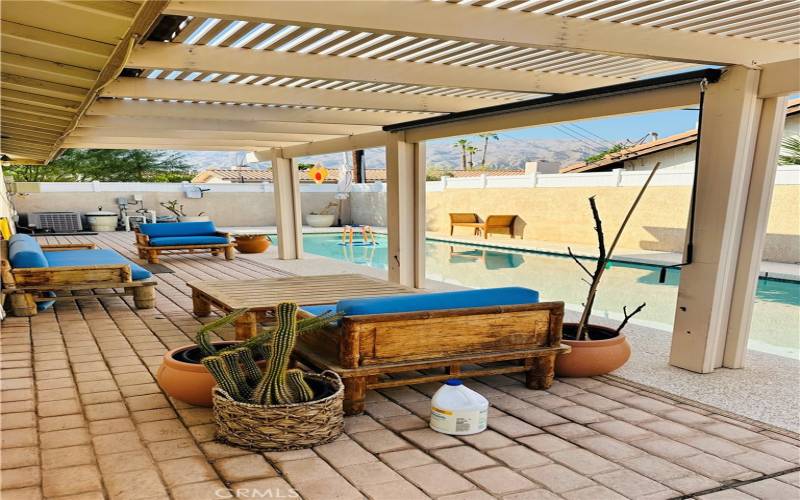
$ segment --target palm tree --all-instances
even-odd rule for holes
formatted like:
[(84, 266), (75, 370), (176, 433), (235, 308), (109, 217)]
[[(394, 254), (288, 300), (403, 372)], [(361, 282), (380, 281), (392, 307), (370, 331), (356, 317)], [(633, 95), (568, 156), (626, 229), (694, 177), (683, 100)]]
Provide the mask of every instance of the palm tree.
[(477, 134), (482, 138), (484, 142), (481, 161), (480, 165), (485, 167), (486, 163), (486, 158), (488, 146), (490, 139), (499, 140), (498, 134), (494, 133), (486, 133), (482, 134)]
[(474, 168), (474, 155), (479, 151), (478, 148), (472, 145), (468, 145), (467, 147), (466, 145), (465, 151), (468, 155), (468, 162), (469, 168), (470, 170)]
[(781, 145), (782, 147), (778, 160), (778, 165), (800, 165), (800, 135), (784, 137)]
[(462, 169), (467, 171), (467, 147), (471, 147), (471, 145), (467, 139), (462, 138), (456, 141), (453, 145), (454, 148), (460, 148), (461, 152), (462, 162)]

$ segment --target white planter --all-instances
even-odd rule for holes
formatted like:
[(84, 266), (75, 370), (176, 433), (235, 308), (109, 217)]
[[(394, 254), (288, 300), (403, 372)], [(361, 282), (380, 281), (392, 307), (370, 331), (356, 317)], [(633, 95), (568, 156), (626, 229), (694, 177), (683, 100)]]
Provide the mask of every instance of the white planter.
[(90, 212), (86, 213), (87, 219), (88, 222), (92, 231), (99, 232), (111, 232), (116, 231), (119, 215), (112, 212), (97, 211), (95, 212)]
[(202, 216), (182, 216), (178, 217), (178, 222), (206, 222), (211, 220), (210, 216), (204, 215)]
[(333, 225), (336, 218), (336, 214), (307, 214), (306, 217), (306, 222), (309, 226), (316, 227), (329, 227)]

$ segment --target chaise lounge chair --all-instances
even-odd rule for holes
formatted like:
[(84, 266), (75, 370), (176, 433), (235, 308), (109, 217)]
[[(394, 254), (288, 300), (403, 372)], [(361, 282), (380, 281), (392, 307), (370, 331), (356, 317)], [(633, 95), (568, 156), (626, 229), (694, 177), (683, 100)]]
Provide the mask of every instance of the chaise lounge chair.
[[(10, 297), (12, 315), (18, 316), (33, 316), (52, 305), (54, 301), (92, 299), (101, 296), (133, 296), (135, 305), (139, 309), (153, 308), (155, 304), (155, 282), (151, 280), (151, 273), (112, 250), (94, 248), (95, 244), (40, 245), (33, 236), (18, 234), (3, 242), (2, 257), (0, 261), (0, 272), (2, 276), (2, 294)], [(60, 291), (68, 292), (111, 288), (112, 292), (103, 292), (92, 295), (55, 295)], [(116, 293), (113, 289), (123, 289), (123, 293)]]
[[(556, 354), (570, 351), (568, 346), (560, 345), (564, 302), (538, 303), (538, 292), (523, 287), (501, 288), (341, 300), (336, 304), (302, 307), (303, 314), (318, 315), (330, 310), (345, 313), (343, 319), (328, 328), (305, 334), (298, 339), (295, 355), (299, 360), (317, 368), (335, 370), (345, 382), (345, 411), (349, 414), (362, 413), (366, 389), (393, 387), (444, 380), (451, 377), (466, 377), (525, 372), (527, 387), (537, 389), (549, 388), (553, 380)], [(378, 378), (387, 374), (418, 371), (412, 378)], [(465, 370), (465, 366), (490, 362), (493, 365)]]
[(228, 233), (217, 231), (213, 222), (184, 222), (172, 223), (140, 224), (135, 231), (137, 249), (140, 258), (145, 259), (152, 264), (160, 263), (159, 254), (176, 254), (209, 253), (216, 256), (224, 253), (226, 260), (234, 260), (234, 245)]

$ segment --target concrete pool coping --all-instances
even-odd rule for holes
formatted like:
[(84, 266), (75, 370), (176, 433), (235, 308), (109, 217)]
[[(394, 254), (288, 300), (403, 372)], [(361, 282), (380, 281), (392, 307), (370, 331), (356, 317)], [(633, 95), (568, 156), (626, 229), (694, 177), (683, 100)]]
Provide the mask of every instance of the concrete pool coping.
[[(426, 239), (443, 243), (464, 244), (484, 247), (506, 251), (520, 251), (562, 256), (568, 256), (566, 249), (568, 244), (538, 240), (485, 240), (479, 237), (451, 237), (440, 233), (426, 232)], [(626, 249), (620, 248), (615, 251), (612, 261), (635, 264), (651, 265), (660, 267), (674, 265), (680, 263), (683, 257), (681, 253)], [(766, 261), (762, 261), (759, 275), (763, 278), (800, 282), (800, 264), (794, 264)], [(219, 229), (234, 232), (262, 232), (274, 235), (278, 232), (276, 226), (263, 226), (259, 227), (228, 227)], [(595, 259), (598, 254), (596, 248), (586, 245), (569, 245), (576, 256)], [(337, 234), (341, 233), (341, 228), (337, 227), (318, 228), (309, 226), (303, 226), (303, 234)], [(386, 228), (373, 226), (375, 233), (386, 234)]]

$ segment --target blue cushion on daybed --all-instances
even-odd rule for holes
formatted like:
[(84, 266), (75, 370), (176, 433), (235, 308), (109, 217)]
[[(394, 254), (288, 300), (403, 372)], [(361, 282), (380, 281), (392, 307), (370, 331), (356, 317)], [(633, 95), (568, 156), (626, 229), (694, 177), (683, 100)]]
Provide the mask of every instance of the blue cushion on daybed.
[(134, 281), (148, 279), (153, 275), (147, 270), (125, 258), (113, 250), (103, 249), (88, 249), (86, 250), (77, 250), (48, 252), (45, 254), (49, 267), (82, 266), (112, 264), (128, 264), (131, 268), (132, 278)]
[(9, 239), (8, 255), (10, 264), (14, 268), (35, 268), (48, 267), (48, 262), (39, 244), (34, 237), (24, 234), (15, 234)]
[[(499, 288), (480, 289), (422, 294), (415, 294), (339, 300), (336, 308), (337, 312), (342, 312), (347, 316), (425, 311), (508, 305), (537, 303), (540, 295), (537, 291), (521, 287), (503, 287)], [(329, 306), (313, 306), (317, 307), (331, 307)]]
[(186, 236), (160, 237), (150, 238), (149, 243), (152, 246), (171, 246), (194, 245), (225, 244), (230, 243), (226, 237), (216, 236), (204, 235), (202, 236)]
[(324, 305), (313, 305), (301, 306), (302, 310), (314, 316), (318, 316), (323, 314), (327, 312), (331, 312), (336, 311), (336, 304), (326, 304)]
[(167, 223), (159, 223), (139, 224), (139, 231), (152, 239), (162, 237), (205, 236), (211, 236), (215, 235), (216, 229), (212, 221), (204, 222), (189, 222)]

